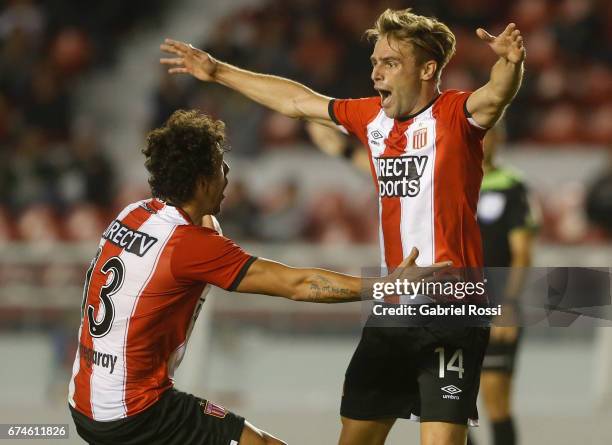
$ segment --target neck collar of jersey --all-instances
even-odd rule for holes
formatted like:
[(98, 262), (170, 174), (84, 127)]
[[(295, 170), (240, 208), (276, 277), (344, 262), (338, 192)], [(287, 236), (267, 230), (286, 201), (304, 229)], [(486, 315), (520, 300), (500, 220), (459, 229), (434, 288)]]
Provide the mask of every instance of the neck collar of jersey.
[(178, 213), (183, 217), (188, 224), (194, 225), (194, 223), (188, 213), (184, 211), (181, 207), (167, 201), (163, 201), (159, 200), (163, 203), (168, 206), (175, 208)]
[(401, 122), (404, 122), (414, 118), (431, 107), (434, 103), (440, 96), (441, 94), (437, 92), (434, 98), (426, 105), (422, 108), (416, 112), (409, 115), (398, 117), (395, 119)]

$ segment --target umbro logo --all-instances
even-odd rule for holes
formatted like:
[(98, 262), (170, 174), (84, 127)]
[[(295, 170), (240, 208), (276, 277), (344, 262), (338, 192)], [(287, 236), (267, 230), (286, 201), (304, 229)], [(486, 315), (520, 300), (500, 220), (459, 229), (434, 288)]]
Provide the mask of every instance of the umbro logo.
[(444, 387), (443, 387), (440, 389), (450, 394), (456, 394), (462, 392), (462, 390), (457, 387), (453, 385), (449, 385)]
[(455, 395), (462, 392), (462, 390), (457, 387), (453, 385), (450, 385), (443, 387), (440, 389), (448, 394), (443, 394), (442, 397), (444, 399), (459, 400), (461, 396)]
[(370, 136), (375, 139), (380, 139), (384, 137), (378, 130), (376, 130), (372, 132), (371, 131)]

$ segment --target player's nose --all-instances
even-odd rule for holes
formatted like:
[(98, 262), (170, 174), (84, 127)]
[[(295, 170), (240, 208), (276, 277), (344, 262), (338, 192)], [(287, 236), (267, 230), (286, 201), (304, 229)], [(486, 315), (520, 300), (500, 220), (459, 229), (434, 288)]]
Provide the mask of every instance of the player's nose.
[(382, 74), (380, 69), (375, 66), (375, 67), (372, 68), (371, 78), (373, 82), (378, 82), (376, 81), (382, 80)]

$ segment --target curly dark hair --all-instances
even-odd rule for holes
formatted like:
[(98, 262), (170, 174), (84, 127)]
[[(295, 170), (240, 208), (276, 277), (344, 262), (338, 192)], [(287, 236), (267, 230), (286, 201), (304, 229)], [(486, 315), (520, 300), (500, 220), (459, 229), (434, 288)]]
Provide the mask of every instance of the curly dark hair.
[(192, 198), (196, 183), (199, 178), (212, 176), (215, 169), (219, 168), (225, 150), (225, 125), (222, 121), (214, 119), (195, 110), (176, 110), (162, 127), (152, 130), (147, 137), (147, 146), (142, 151), (146, 158), (145, 166), (150, 174), (149, 183), (153, 196), (180, 205)]

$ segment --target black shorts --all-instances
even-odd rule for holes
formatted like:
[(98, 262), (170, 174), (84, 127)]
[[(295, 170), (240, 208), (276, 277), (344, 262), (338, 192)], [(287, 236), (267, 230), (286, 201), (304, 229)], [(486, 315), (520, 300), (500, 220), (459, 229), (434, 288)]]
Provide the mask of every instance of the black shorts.
[(237, 445), (244, 426), (243, 418), (205, 400), (172, 388), (166, 391), (157, 402), (145, 410), (127, 418), (107, 422), (95, 421), (70, 407), (78, 434), (88, 443), (100, 445), (152, 445), (156, 444), (179, 445)]
[(370, 420), (386, 418), (404, 418), (426, 422), (436, 421), (472, 425), (476, 425), (478, 417), (476, 402), (479, 388), (481, 365), (489, 337), (489, 327), (436, 328), (430, 327), (408, 328), (383, 328), (365, 326), (361, 340), (346, 371), (341, 407), (341, 416), (358, 420)]
[(516, 357), (522, 334), (522, 329), (519, 328), (519, 332), (515, 341), (510, 343), (506, 342), (498, 342), (491, 340), (487, 348), (484, 359), (482, 369), (483, 371), (500, 372), (512, 375), (514, 371), (516, 362)]

